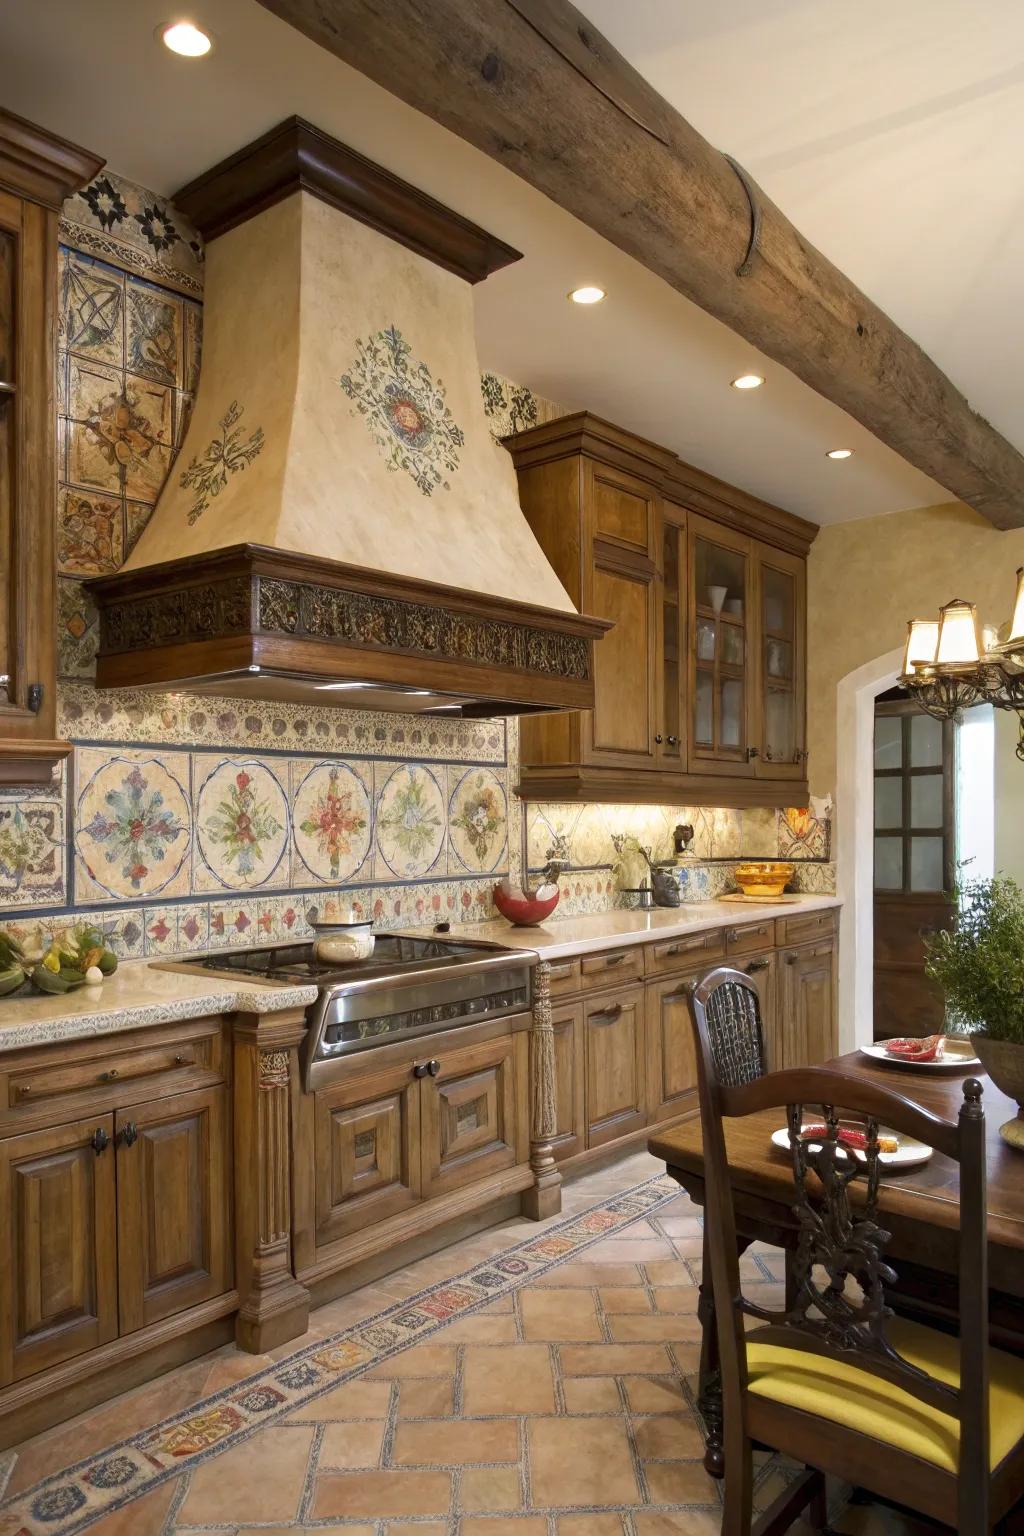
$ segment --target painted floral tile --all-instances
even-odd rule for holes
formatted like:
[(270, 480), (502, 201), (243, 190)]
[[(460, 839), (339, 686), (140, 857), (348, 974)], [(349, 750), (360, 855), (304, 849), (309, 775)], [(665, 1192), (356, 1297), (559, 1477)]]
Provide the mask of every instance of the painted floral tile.
[(458, 865), (472, 873), (490, 873), (504, 867), (507, 861), (508, 802), (504, 781), (492, 769), (479, 767), (456, 768), (448, 770), (449, 796), (448, 820), (450, 845)]
[(0, 908), (59, 906), (66, 902), (65, 815), (63, 783), (57, 790), (0, 798)]
[(196, 852), (193, 885), (194, 891), (244, 890), (287, 885), (289, 876), (290, 817), (287, 794), (280, 776), (285, 768), (273, 760), (196, 754), (193, 760), (193, 793), (195, 810)]
[(130, 277), (126, 284), (125, 335), (125, 366), (130, 373), (145, 376), (165, 385), (179, 386), (183, 383), (184, 358), (182, 300), (167, 290)]
[(75, 755), (74, 835), (75, 839), (75, 893), (77, 902), (94, 902), (187, 894), (192, 860), (192, 820), (189, 796), (189, 764), (187, 754), (125, 749), (111, 753), (107, 749), (79, 748)]
[(73, 488), (64, 487), (59, 494), (57, 520), (57, 551), (59, 571), (64, 574), (93, 576), (111, 573), (118, 569), (124, 557), (123, 509), (120, 497), (83, 492)]
[(77, 252), (62, 247), (59, 253), (58, 277), (59, 299), (59, 344), (80, 356), (116, 367), (123, 366), (124, 343), (125, 277), (118, 269)]
[(778, 812), (778, 853), (781, 858), (808, 859), (825, 859), (829, 858), (831, 825), (827, 815), (817, 817), (813, 807), (801, 808), (789, 807)]
[(137, 184), (107, 170), (64, 202), (60, 223), (60, 237), (77, 249), (116, 261), (118, 268), (168, 286), (198, 298), (203, 288), (203, 248), (200, 236), (177, 208)]
[(390, 762), (375, 764), (377, 792), (376, 819), (376, 875), (378, 879), (400, 878), (410, 879), (421, 878), (434, 871), (446, 872), (447, 813), (443, 769), (424, 764)]
[(289, 767), (293, 830), (292, 884), (301, 885), (314, 883), (341, 884), (358, 876), (369, 857), (373, 838), (372, 764), (329, 759), (291, 761)]
[[(95, 661), (99, 643), (99, 619), (95, 604), (81, 582), (58, 576), (58, 611), (57, 640), (59, 677), (67, 679), (85, 679), (95, 676)], [(58, 709), (60, 709), (61, 688), (59, 684), (58, 689)], [(82, 690), (94, 695), (94, 689)], [(72, 732), (63, 732), (64, 736), (76, 734)], [(79, 735), (95, 733), (78, 732)]]

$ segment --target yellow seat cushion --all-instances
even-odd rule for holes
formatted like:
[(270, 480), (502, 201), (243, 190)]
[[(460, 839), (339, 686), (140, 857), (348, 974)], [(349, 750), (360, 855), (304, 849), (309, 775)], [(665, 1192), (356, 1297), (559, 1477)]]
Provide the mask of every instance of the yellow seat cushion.
[[(899, 1387), (854, 1366), (785, 1347), (747, 1342), (749, 1392), (848, 1427), (931, 1462), (949, 1472), (957, 1472), (959, 1458), (959, 1424), (956, 1417), (935, 1410)], [(1024, 1436), (1024, 1361), (997, 1349), (990, 1349), (990, 1466), (994, 1469)], [(903, 1358), (945, 1384), (959, 1386), (959, 1340), (924, 1326), (897, 1319), (889, 1323), (888, 1340)]]

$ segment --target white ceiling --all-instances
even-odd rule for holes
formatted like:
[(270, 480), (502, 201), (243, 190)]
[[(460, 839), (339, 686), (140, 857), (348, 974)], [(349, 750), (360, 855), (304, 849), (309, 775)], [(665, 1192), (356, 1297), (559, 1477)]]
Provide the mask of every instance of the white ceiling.
[[(175, 15), (174, 0), (37, 0), (0, 8), (0, 102), (107, 157), (110, 167), (164, 195), (291, 113), (298, 112), (517, 246), (526, 258), (475, 289), (481, 362), (572, 408), (586, 406), (675, 449), (687, 460), (817, 521), (831, 522), (943, 501), (945, 493), (835, 408), (513, 175), (311, 44), (251, 0), (195, 0), (189, 13), (218, 39), (213, 55), (200, 63), (175, 59), (153, 39), (155, 28)], [(1024, 7), (1016, 0), (898, 0), (803, 0), (629, 0), (583, 0), (586, 13), (700, 130), (743, 162), (803, 231), (918, 339), (1010, 438), (1024, 445), (1024, 370), (1014, 368), (1018, 323), (1012, 297), (1024, 281), (1018, 221), (1020, 118), (1024, 111)], [(598, 281), (610, 294), (605, 304), (585, 311), (566, 302), (566, 291), (584, 281)], [(731, 377), (752, 369), (767, 376), (764, 389), (743, 395), (728, 388)], [(823, 456), (832, 446), (852, 446), (855, 458), (835, 464)]]

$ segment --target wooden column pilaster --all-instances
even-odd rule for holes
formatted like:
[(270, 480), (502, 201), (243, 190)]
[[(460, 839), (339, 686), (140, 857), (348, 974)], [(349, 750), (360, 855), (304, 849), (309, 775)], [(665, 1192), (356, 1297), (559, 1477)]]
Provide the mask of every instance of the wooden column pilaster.
[(557, 1129), (554, 1037), (550, 985), (551, 966), (542, 960), (534, 970), (533, 1022), (530, 1039), (531, 1133), (530, 1162), (535, 1184), (522, 1195), (522, 1212), (537, 1221), (556, 1214), (561, 1210), (561, 1175), (553, 1154), (552, 1141)]
[(241, 1298), (236, 1330), (237, 1343), (244, 1349), (259, 1354), (307, 1331), (310, 1293), (294, 1277), (291, 1252), (291, 1133), (289, 1107), (291, 1078), (298, 1072), (297, 1048), (306, 1031), (305, 1011), (297, 1009), (266, 1015), (238, 1014), (234, 1022), (235, 1201), (237, 1287)]

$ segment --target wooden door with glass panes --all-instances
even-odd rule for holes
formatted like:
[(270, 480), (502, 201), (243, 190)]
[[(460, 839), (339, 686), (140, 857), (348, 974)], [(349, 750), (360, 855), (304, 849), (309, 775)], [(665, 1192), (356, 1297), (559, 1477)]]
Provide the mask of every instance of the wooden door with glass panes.
[(690, 772), (711, 771), (733, 776), (754, 774), (754, 745), (749, 630), (752, 622), (751, 539), (696, 515), (689, 518), (688, 543), (690, 584), (688, 765)]
[(943, 997), (924, 972), (927, 936), (950, 922), (951, 910), (948, 894), (954, 879), (954, 728), (951, 722), (934, 721), (895, 689), (876, 703), (874, 768), (874, 1038), (926, 1035), (943, 1029)]
[(684, 574), (686, 563), (686, 513), (684, 509), (666, 501), (663, 505), (660, 633), (659, 637), (661, 704), (656, 740), (660, 766), (682, 770), (685, 756), (685, 690), (687, 682), (685, 663), (687, 637)]
[(757, 691), (757, 707), (760, 727), (755, 744), (757, 776), (774, 780), (803, 779), (806, 771), (805, 724), (805, 665), (806, 561), (762, 544), (755, 544), (757, 633), (756, 644), (760, 670)]

